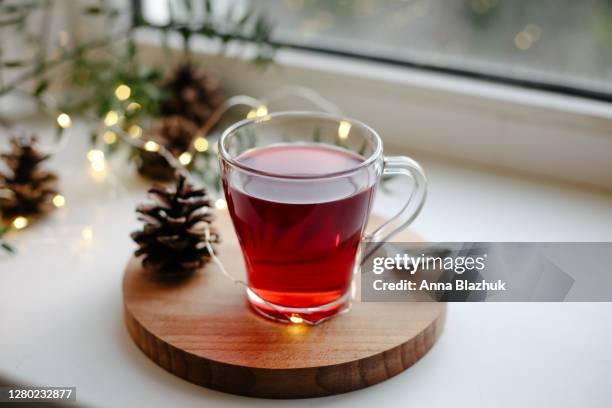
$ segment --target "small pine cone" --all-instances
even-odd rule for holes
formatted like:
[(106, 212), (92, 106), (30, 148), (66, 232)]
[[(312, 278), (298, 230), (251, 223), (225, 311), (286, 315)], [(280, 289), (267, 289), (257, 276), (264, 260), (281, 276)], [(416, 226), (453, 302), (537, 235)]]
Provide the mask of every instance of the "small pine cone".
[(53, 209), (52, 200), (56, 193), (57, 175), (40, 169), (39, 165), (50, 157), (39, 152), (36, 146), (38, 142), (36, 136), (22, 137), (13, 136), (10, 140), (12, 148), (10, 152), (0, 155), (9, 170), (9, 174), (0, 174), (0, 212), (3, 219), (9, 220), (18, 216), (37, 217)]
[[(173, 154), (173, 156), (178, 158), (183, 152), (188, 151), (192, 143), (196, 136), (198, 129), (194, 123), (177, 115), (161, 118), (153, 127), (151, 131), (150, 139), (160, 144)], [(154, 180), (163, 181), (167, 181), (174, 178), (175, 169), (172, 168), (165, 158), (155, 152), (139, 151), (138, 171), (143, 175)]]
[(214, 79), (203, 69), (195, 66), (192, 62), (188, 61), (180, 64), (166, 81), (163, 86), (168, 96), (161, 106), (161, 116), (171, 116), (178, 115), (193, 122), (196, 126), (201, 127), (205, 124), (212, 114), (222, 103), (224, 98), (220, 92), (218, 81)]
[(153, 186), (148, 193), (155, 202), (150, 204), (144, 204), (138, 207), (139, 219), (145, 223), (143, 229), (132, 233), (131, 237), (139, 246), (135, 253), (136, 256), (144, 256), (142, 263), (144, 267), (162, 277), (170, 278), (186, 276), (201, 267), (211, 259), (211, 255), (207, 242), (213, 245), (220, 242), (220, 238), (215, 228), (211, 225), (214, 218), (212, 212), (212, 202), (204, 188), (196, 189), (185, 180), (184, 176), (178, 175), (175, 188), (164, 188), (160, 186)]

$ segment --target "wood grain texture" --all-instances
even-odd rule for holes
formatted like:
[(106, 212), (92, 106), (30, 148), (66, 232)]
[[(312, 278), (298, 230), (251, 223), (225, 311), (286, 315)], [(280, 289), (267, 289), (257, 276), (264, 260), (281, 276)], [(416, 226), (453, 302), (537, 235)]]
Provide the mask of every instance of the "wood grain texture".
[[(126, 269), (123, 285), (125, 319), (128, 331), (140, 349), (161, 367), (185, 380), (217, 390), (242, 395), (273, 398), (298, 398), (331, 395), (355, 390), (384, 381), (409, 367), (427, 353), (439, 336), (444, 323), (445, 305), (435, 303), (364, 303), (353, 301), (350, 312), (313, 327), (302, 325), (287, 325), (266, 320), (249, 309), (243, 287), (232, 283), (212, 263), (185, 281), (171, 284), (159, 281), (142, 269), (138, 259), (132, 259)], [(224, 241), (217, 249), (226, 268), (236, 275), (244, 277), (245, 271), (237, 240), (227, 213), (223, 211), (216, 222)], [(406, 233), (395, 240), (417, 240), (415, 236)]]

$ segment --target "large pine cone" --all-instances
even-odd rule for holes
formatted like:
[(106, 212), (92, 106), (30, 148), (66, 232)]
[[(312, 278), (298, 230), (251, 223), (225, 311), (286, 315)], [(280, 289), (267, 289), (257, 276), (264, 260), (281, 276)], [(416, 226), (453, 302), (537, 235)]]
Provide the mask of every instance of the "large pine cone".
[(173, 72), (169, 79), (164, 83), (163, 87), (168, 95), (167, 99), (161, 104), (161, 116), (168, 116), (178, 115), (193, 122), (198, 127), (202, 127), (210, 117), (215, 110), (222, 104), (223, 98), (219, 90), (219, 85), (218, 81), (212, 78), (202, 69), (195, 66), (189, 60), (179, 65)]
[(194, 189), (181, 174), (177, 179), (176, 188), (164, 188), (160, 186), (154, 186), (148, 192), (155, 202), (151, 204), (145, 204), (138, 207), (139, 219), (145, 223), (144, 228), (131, 234), (132, 239), (140, 246), (134, 255), (144, 257), (142, 263), (145, 268), (154, 272), (160, 276), (170, 278), (184, 276), (203, 266), (212, 256), (206, 243), (216, 244), (221, 240), (216, 230), (211, 224), (214, 218), (211, 209), (212, 200), (208, 197), (206, 189)]
[(20, 216), (37, 217), (53, 209), (52, 200), (56, 193), (57, 175), (38, 168), (42, 162), (48, 159), (49, 155), (42, 154), (36, 148), (37, 140), (35, 136), (22, 136), (18, 137), (14, 136), (10, 140), (12, 150), (0, 156), (4, 161), (9, 170), (9, 174), (0, 174), (0, 212), (3, 219), (8, 220)]

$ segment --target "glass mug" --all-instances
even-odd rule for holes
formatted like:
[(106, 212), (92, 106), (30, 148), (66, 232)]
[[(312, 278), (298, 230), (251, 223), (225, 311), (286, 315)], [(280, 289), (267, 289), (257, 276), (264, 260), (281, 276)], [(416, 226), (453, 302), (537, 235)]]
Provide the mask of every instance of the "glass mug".
[[(426, 198), (426, 178), (418, 163), (407, 157), (384, 157), (381, 138), (373, 129), (360, 121), (330, 114), (311, 112), (280, 112), (241, 121), (224, 130), (219, 143), (219, 151), (223, 186), (228, 208), (242, 251), (247, 271), (247, 294), (249, 303), (257, 312), (273, 320), (315, 324), (348, 309), (352, 279), (361, 264), (361, 244), (365, 242), (381, 242), (405, 228), (418, 214)], [(377, 187), (383, 175), (404, 175), (413, 180), (414, 188), (399, 213), (369, 235), (365, 231)]]

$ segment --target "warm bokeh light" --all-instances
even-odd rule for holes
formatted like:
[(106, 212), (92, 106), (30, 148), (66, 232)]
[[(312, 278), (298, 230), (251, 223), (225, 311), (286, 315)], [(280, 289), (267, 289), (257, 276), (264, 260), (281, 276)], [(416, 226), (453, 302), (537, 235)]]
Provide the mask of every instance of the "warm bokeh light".
[(58, 194), (53, 197), (52, 202), (55, 207), (60, 208), (64, 206), (66, 202), (65, 198), (62, 195)]
[(223, 210), (227, 208), (227, 203), (224, 199), (220, 198), (215, 201), (215, 207), (220, 210)]
[(208, 140), (203, 137), (200, 136), (195, 139), (194, 144), (195, 149), (199, 152), (204, 152), (208, 150), (209, 144)]
[(104, 154), (105, 153), (100, 150), (96, 149), (91, 149), (87, 154), (87, 159), (91, 162), (99, 161), (104, 160), (105, 156)]
[(20, 230), (27, 227), (29, 223), (28, 219), (22, 216), (18, 216), (13, 220), (12, 224), (15, 229)]
[(191, 162), (192, 158), (192, 155), (188, 152), (183, 152), (178, 158), (179, 162), (183, 165), (187, 165)]
[(538, 25), (534, 24), (527, 24), (523, 30), (516, 34), (514, 41), (516, 47), (521, 50), (525, 50), (529, 49), (540, 39), (541, 35), (541, 29)]
[(268, 110), (266, 106), (264, 105), (262, 105), (257, 108), (256, 115), (257, 117), (261, 117), (266, 115), (268, 114)]
[(349, 135), (352, 126), (350, 122), (344, 120), (340, 122), (338, 129), (338, 135), (340, 139), (347, 139)]
[(104, 120), (104, 124), (107, 126), (112, 126), (118, 123), (119, 119), (119, 114), (118, 116), (117, 112), (110, 110), (106, 115)]
[(290, 322), (295, 324), (299, 324), (303, 323), (303, 318), (297, 314), (293, 313), (289, 318)]
[(103, 139), (106, 144), (114, 144), (117, 140), (117, 136), (115, 132), (111, 131), (106, 131), (103, 135)]
[(72, 123), (71, 119), (69, 115), (65, 113), (62, 113), (58, 115), (57, 119), (57, 123), (61, 128), (65, 129), (70, 127)]
[(87, 159), (90, 161), (92, 169), (97, 172), (101, 172), (105, 170), (106, 166), (104, 153), (100, 150), (96, 149), (91, 149), (87, 154)]
[(155, 152), (159, 151), (159, 144), (153, 141), (147, 141), (144, 145), (144, 149), (149, 152)]
[(132, 125), (128, 130), (129, 135), (133, 138), (136, 139), (140, 138), (141, 137), (143, 132), (141, 127), (137, 125)]
[(247, 117), (249, 119), (255, 118), (258, 117), (262, 117), (268, 114), (268, 109), (265, 105), (261, 105), (256, 109), (252, 110), (248, 112)]
[(131, 112), (141, 108), (141, 106), (139, 103), (135, 102), (132, 102), (128, 104), (126, 110), (127, 108), (127, 111)]
[(118, 100), (123, 101), (127, 100), (131, 95), (131, 91), (130, 87), (124, 84), (120, 84), (115, 90), (115, 96), (116, 96)]

